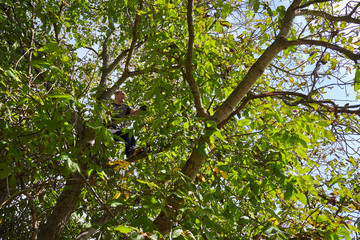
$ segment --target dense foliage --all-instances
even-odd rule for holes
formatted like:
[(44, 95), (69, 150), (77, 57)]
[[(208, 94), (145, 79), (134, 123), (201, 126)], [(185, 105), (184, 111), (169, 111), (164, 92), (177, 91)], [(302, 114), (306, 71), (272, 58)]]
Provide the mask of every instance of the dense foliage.
[[(265, 1), (261, 0), (206, 0), (202, 1), (156, 0), (152, 1), (100, 0), (3, 0), (0, 4), (0, 145), (1, 149), (0, 176), (0, 238), (5, 239), (126, 239), (324, 239), (360, 239), (359, 126), (360, 105), (355, 104), (360, 83), (359, 59), (360, 3), (354, 1), (324, 0)], [(134, 133), (139, 147), (150, 146), (151, 151), (143, 158), (131, 163), (124, 161), (123, 144), (115, 142), (105, 126), (111, 121), (112, 94), (120, 88), (128, 94), (127, 104), (135, 108), (146, 104), (148, 110), (130, 118), (132, 125), (128, 130)]]

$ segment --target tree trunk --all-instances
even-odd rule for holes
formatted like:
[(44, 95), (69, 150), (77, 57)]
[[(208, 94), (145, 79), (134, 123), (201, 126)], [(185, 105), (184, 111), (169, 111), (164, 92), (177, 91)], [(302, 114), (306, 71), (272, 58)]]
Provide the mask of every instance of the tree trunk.
[(67, 181), (65, 186), (51, 214), (48, 218), (46, 224), (42, 226), (38, 238), (40, 240), (55, 240), (60, 239), (62, 233), (68, 221), (78, 202), (81, 191), (85, 184), (80, 175), (77, 171), (76, 173), (72, 174)]
[[(237, 86), (226, 100), (221, 104), (212, 117), (218, 126), (229, 116), (254, 84), (261, 76), (270, 63), (278, 54), (281, 51), (289, 46), (287, 39), (291, 31), (297, 7), (301, 4), (302, 0), (294, 0), (288, 9), (284, 17), (283, 24), (277, 37), (274, 41), (256, 61), (242, 80)], [(194, 180), (204, 161), (206, 156), (200, 154), (197, 149), (195, 149), (186, 163), (182, 170), (182, 173), (190, 177), (191, 180)], [(157, 217), (153, 223), (155, 226), (162, 234), (167, 235), (171, 230), (172, 220), (176, 218), (173, 214), (169, 214), (162, 211)], [(206, 139), (200, 139), (199, 144), (206, 144)], [(175, 210), (177, 206), (172, 206), (171, 203), (167, 203)]]

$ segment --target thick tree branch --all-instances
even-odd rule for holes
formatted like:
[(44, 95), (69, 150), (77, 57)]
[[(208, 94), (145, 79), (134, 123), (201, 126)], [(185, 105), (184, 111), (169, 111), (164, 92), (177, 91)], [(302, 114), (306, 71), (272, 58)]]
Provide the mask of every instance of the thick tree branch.
[(51, 215), (47, 218), (47, 222), (41, 228), (38, 238), (40, 240), (46, 240), (50, 239), (55, 240), (60, 239), (61, 234), (69, 220), (69, 219), (77, 204), (81, 191), (84, 186), (84, 181), (82, 181), (80, 174), (77, 172), (70, 176), (70, 178), (66, 180), (66, 185), (63, 190), (61, 194), (57, 200), (57, 202), (53, 210)]
[(249, 94), (250, 92), (247, 94), (249, 95), (245, 98), (244, 98), (242, 102), (239, 107), (238, 107), (225, 119), (219, 124), (218, 123), (218, 128), (220, 129), (224, 127), (235, 115), (239, 114), (242, 109), (253, 99), (253, 95), (251, 94)]
[(297, 16), (306, 15), (323, 17), (325, 19), (334, 22), (343, 21), (349, 23), (353, 23), (360, 24), (360, 19), (352, 18), (351, 15), (341, 16), (334, 16), (328, 13), (321, 11), (311, 10), (305, 9), (301, 9), (303, 10), (298, 10), (296, 13)]
[(358, 60), (360, 60), (360, 53), (355, 53), (349, 50), (332, 43), (322, 41), (318, 40), (299, 39), (292, 41), (288, 41), (287, 44), (288, 46), (303, 45), (321, 46), (324, 47), (337, 51), (343, 54), (349, 58), (350, 59), (356, 62)]
[[(219, 123), (218, 128), (221, 128), (244, 108), (251, 100), (265, 98), (269, 97), (278, 98), (284, 101), (284, 103), (288, 105), (293, 106), (301, 104), (303, 105), (307, 105), (311, 103), (316, 104), (327, 110), (325, 111), (332, 112), (338, 114), (338, 113), (353, 114), (360, 115), (360, 105), (352, 105), (339, 106), (334, 102), (330, 100), (316, 100), (311, 98), (307, 95), (302, 93), (285, 91), (284, 92), (280, 91), (275, 91), (273, 92), (264, 93), (258, 94), (250, 94), (245, 98), (243, 100), (239, 107), (226, 119), (220, 124)], [(295, 99), (290, 97), (301, 98), (296, 100)], [(288, 101), (294, 101), (291, 103)]]
[(101, 79), (100, 85), (102, 85), (104, 80), (102, 79), (104, 78), (103, 76), (107, 74), (104, 74), (108, 68), (109, 64), (109, 60), (108, 45), (109, 40), (113, 32), (112, 30), (106, 37), (103, 43), (102, 57), (103, 61), (103, 73)]
[(207, 118), (208, 116), (204, 107), (203, 106), (201, 98), (201, 94), (197, 86), (192, 72), (193, 70), (193, 51), (195, 35), (194, 31), (193, 14), (193, 0), (188, 0), (187, 9), (187, 21), (189, 36), (187, 52), (186, 66), (186, 70), (184, 78), (188, 83), (194, 98), (195, 103), (195, 107), (199, 116)]
[(233, 111), (235, 108), (258, 79), (263, 73), (272, 60), (276, 57), (279, 52), (288, 47), (287, 40), (292, 28), (294, 20), (296, 16), (296, 9), (302, 1), (300, 0), (295, 0), (290, 6), (287, 11), (284, 17), (283, 24), (280, 30), (279, 34), (275, 40), (265, 51), (258, 59), (249, 70), (243, 79), (237, 86), (230, 95), (217, 110), (213, 116), (213, 120), (214, 119), (218, 125), (224, 121)]

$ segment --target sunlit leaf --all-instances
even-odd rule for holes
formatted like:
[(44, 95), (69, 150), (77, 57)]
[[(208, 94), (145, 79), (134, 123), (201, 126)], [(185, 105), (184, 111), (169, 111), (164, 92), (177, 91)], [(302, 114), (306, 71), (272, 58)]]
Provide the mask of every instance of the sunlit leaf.
[(121, 226), (117, 226), (112, 229), (113, 231), (117, 231), (121, 233), (125, 233), (123, 234), (129, 233), (135, 230), (134, 229), (134, 228), (124, 225), (119, 225)]

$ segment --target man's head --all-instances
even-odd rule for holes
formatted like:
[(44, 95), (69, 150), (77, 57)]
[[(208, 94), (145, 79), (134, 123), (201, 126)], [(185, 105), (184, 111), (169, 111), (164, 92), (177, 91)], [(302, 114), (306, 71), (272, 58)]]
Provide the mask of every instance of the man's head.
[(118, 91), (114, 93), (115, 95), (115, 103), (119, 105), (123, 104), (125, 102), (126, 98), (126, 93), (124, 91), (120, 90), (121, 91)]

